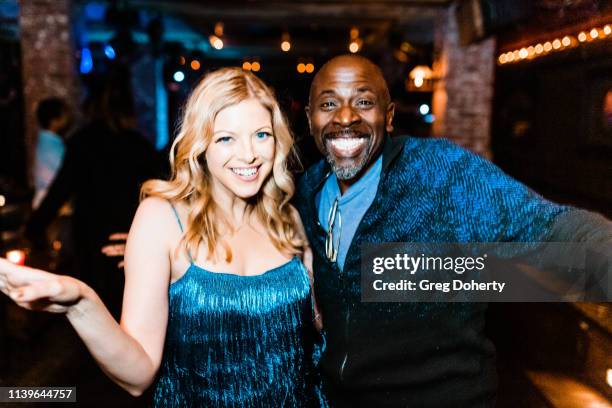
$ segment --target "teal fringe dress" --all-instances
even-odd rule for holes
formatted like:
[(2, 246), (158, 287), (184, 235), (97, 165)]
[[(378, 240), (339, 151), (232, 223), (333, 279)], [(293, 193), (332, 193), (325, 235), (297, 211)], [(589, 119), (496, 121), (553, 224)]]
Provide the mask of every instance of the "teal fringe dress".
[(192, 263), (183, 277), (169, 286), (169, 316), (162, 363), (153, 395), (153, 407), (318, 407), (324, 404), (317, 385), (319, 377), (315, 370), (313, 358), (314, 342), (318, 337), (312, 325), (312, 304), (308, 272), (300, 260), (296, 256), (288, 262), (257, 276), (242, 276), (208, 271)]

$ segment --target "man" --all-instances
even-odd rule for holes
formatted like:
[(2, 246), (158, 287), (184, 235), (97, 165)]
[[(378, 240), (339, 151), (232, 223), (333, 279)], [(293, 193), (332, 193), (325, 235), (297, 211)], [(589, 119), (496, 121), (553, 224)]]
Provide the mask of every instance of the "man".
[(45, 196), (63, 161), (65, 149), (64, 140), (71, 124), (71, 116), (69, 108), (63, 100), (59, 98), (52, 97), (41, 100), (38, 104), (36, 111), (36, 115), (39, 126), (39, 130), (35, 156), (34, 173), (35, 194), (32, 205), (34, 209), (38, 207), (40, 203)]
[(483, 334), (485, 303), (361, 303), (360, 252), (362, 243), (405, 242), (526, 242), (579, 240), (612, 247), (612, 226), (599, 215), (548, 202), (504, 174), (491, 163), (442, 139), (390, 138), (394, 109), (387, 86), (379, 68), (366, 58), (350, 55), (334, 58), (322, 67), (313, 80), (307, 112), (311, 134), (326, 159), (311, 167), (301, 178), (294, 201), (301, 215), (314, 255), (315, 294), (323, 317), (327, 343), (320, 362), (326, 393), (333, 407), (489, 407), (495, 405), (496, 377), (493, 346)]

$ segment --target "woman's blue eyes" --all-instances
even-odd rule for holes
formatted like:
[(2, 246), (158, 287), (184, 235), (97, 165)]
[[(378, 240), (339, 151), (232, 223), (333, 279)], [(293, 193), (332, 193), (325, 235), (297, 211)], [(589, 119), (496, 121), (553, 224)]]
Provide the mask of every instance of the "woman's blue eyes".
[[(254, 137), (258, 140), (264, 140), (269, 137), (272, 137), (272, 133), (263, 131), (261, 132), (257, 132)], [(234, 139), (230, 136), (221, 136), (223, 137), (219, 137), (216, 141), (216, 143), (227, 143)]]
[(255, 136), (257, 137), (255, 138), (262, 140), (268, 137), (272, 136), (271, 133), (267, 132), (257, 132)]
[(229, 142), (232, 138), (228, 136), (223, 136), (225, 137), (221, 137), (216, 140), (217, 143), (225, 143)]

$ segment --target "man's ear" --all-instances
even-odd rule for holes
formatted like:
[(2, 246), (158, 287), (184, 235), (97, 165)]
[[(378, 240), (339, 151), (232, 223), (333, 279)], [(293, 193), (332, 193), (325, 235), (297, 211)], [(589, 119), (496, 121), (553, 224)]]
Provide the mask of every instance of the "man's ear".
[(387, 106), (386, 117), (386, 124), (385, 128), (388, 134), (389, 133), (390, 134), (394, 130), (392, 122), (393, 122), (395, 108), (395, 104), (392, 102)]

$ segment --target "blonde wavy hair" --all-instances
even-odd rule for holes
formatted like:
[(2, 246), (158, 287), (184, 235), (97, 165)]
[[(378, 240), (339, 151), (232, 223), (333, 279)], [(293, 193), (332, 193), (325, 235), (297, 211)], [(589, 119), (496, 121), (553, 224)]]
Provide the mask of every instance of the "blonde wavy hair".
[(303, 253), (305, 242), (297, 231), (289, 202), (296, 189), (288, 167), (289, 160), (296, 160), (294, 141), (284, 116), (271, 90), (256, 76), (239, 68), (223, 68), (207, 74), (191, 93), (184, 108), (179, 132), (171, 147), (170, 160), (172, 172), (170, 180), (148, 180), (141, 189), (141, 200), (150, 196), (163, 198), (173, 203), (184, 202), (190, 209), (184, 233), (177, 248), (197, 256), (199, 245), (204, 242), (208, 250), (207, 259), (216, 258), (219, 245), (225, 249), (225, 261), (230, 262), (232, 258), (232, 251), (220, 235), (219, 223), (214, 220), (224, 220), (211, 193), (210, 175), (203, 155), (211, 142), (216, 116), (221, 110), (254, 97), (271, 113), (273, 133), (275, 144), (275, 157), (272, 171), (256, 196), (248, 201), (248, 214), (254, 213), (263, 224), (274, 246), (281, 251), (295, 255)]

